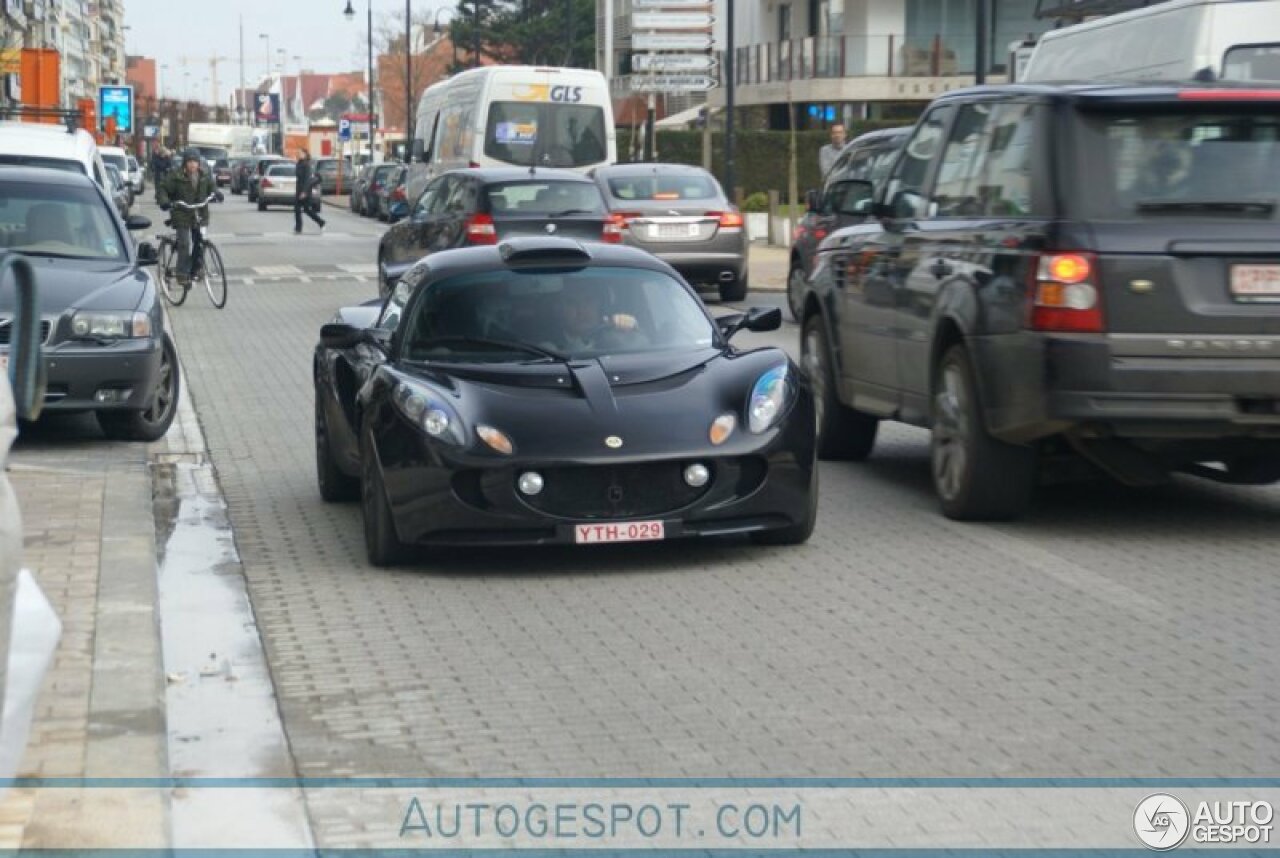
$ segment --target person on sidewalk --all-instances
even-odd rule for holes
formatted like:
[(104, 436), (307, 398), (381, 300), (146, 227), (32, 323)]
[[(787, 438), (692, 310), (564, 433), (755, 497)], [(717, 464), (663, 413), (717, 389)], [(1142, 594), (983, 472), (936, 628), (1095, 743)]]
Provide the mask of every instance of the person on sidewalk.
[(179, 201), (189, 205), (198, 205), (214, 194), (214, 185), (209, 173), (201, 169), (203, 158), (196, 149), (188, 149), (183, 156), (181, 168), (172, 170), (156, 184), (156, 201), (162, 210), (170, 212), (169, 217), (177, 237), (178, 262), (177, 279), (183, 285), (190, 284), (190, 276), (192, 231), (199, 224), (207, 226), (210, 220), (209, 207), (205, 206), (197, 211), (179, 207), (171, 209), (172, 202)]
[(819, 159), (820, 175), (824, 178), (835, 162), (844, 147), (846, 140), (846, 131), (843, 124), (837, 123), (830, 127), (830, 142), (819, 149)]
[(296, 178), (296, 197), (294, 201), (295, 227), (295, 233), (302, 233), (302, 215), (304, 211), (323, 231), (326, 221), (318, 215), (312, 205), (312, 185), (319, 181), (311, 161), (309, 151), (303, 148), (299, 153), (297, 161)]

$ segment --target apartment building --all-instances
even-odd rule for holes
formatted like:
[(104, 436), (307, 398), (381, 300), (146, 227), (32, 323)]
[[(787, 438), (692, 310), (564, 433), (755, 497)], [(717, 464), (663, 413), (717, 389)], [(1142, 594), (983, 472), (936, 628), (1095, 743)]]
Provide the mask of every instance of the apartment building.
[[(835, 121), (861, 119), (911, 119), (937, 94), (974, 83), (977, 36), (975, 0), (717, 0), (709, 5), (716, 17), (716, 53), (721, 58), (720, 85), (706, 98), (713, 108), (724, 106), (725, 21), (728, 2), (734, 2), (734, 55), (735, 101), (738, 106), (762, 108), (770, 127), (786, 128), (788, 104), (795, 105), (800, 127), (821, 127)], [(988, 82), (1000, 81), (1006, 73), (1009, 44), (1044, 32), (1055, 22), (1036, 18), (1037, 0), (987, 0)], [(598, 44), (604, 45), (604, 7), (612, 5), (614, 12), (614, 92), (617, 99), (629, 92), (631, 0), (597, 0)], [(604, 68), (603, 48), (597, 61)]]
[(121, 0), (0, 0), (0, 49), (43, 48), (56, 50), (59, 54), (63, 106), (70, 107), (80, 98), (96, 98), (98, 85), (106, 83), (122, 84), (126, 82), (123, 5)]

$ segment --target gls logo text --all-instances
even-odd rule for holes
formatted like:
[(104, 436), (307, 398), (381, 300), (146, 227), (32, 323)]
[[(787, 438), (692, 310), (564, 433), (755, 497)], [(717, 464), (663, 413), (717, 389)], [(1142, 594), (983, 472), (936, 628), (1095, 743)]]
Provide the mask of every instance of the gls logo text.
[(554, 102), (573, 103), (579, 103), (582, 99), (582, 87), (576, 86), (557, 85), (550, 88), (550, 100)]

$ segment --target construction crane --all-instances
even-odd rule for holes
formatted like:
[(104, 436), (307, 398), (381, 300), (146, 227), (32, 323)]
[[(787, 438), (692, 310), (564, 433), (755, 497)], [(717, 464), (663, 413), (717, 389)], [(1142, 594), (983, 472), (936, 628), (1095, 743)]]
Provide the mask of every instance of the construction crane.
[(235, 58), (223, 56), (213, 55), (208, 57), (196, 58), (181, 56), (177, 58), (179, 63), (184, 67), (190, 64), (197, 64), (201, 62), (208, 62), (210, 69), (211, 95), (211, 104), (216, 106), (220, 104), (218, 74), (218, 63), (236, 61)]

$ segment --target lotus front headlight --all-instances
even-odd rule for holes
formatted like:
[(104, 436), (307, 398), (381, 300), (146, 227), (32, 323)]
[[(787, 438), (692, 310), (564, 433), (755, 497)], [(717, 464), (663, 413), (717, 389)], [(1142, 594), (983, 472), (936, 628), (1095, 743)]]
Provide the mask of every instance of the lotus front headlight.
[(147, 338), (152, 335), (151, 317), (147, 314), (140, 312), (100, 312), (80, 311), (73, 315), (71, 323), (72, 335), (77, 338), (100, 339)]
[(451, 407), (430, 391), (401, 381), (396, 387), (393, 396), (393, 400), (398, 410), (433, 439), (459, 445), (464, 444), (464, 438), (461, 421)]
[(787, 409), (794, 394), (794, 387), (790, 374), (789, 365), (783, 364), (775, 367), (762, 374), (754, 385), (747, 405), (748, 427), (752, 433), (759, 434), (773, 427)]

